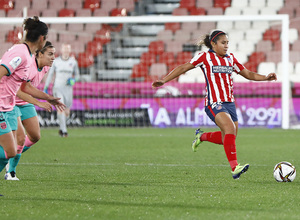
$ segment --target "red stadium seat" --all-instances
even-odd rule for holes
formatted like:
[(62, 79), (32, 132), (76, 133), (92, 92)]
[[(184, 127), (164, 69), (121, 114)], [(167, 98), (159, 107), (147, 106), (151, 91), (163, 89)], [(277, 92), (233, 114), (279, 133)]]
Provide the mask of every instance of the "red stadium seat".
[(244, 65), (248, 70), (252, 71), (257, 72), (258, 64), (257, 62), (249, 61), (244, 64)]
[(103, 50), (102, 45), (100, 42), (95, 41), (91, 41), (87, 43), (86, 51), (94, 56), (96, 56), (100, 54), (102, 54)]
[(127, 12), (126, 8), (115, 8), (111, 10), (110, 15), (113, 16), (127, 16)]
[(148, 67), (149, 66), (153, 64), (154, 63), (156, 63), (156, 55), (152, 53), (147, 52), (143, 52), (145, 53), (142, 53), (140, 59), (140, 63), (141, 63), (146, 66)]
[(0, 0), (0, 8), (1, 10), (5, 10), (6, 12), (13, 9), (14, 8), (14, 4), (12, 0)]
[(15, 43), (19, 43), (21, 40), (23, 36), (23, 31), (21, 30), (16, 29), (16, 30), (9, 31), (7, 35), (6, 42), (9, 42), (15, 44)]
[(206, 13), (206, 12), (205, 8), (200, 8), (202, 7), (198, 8), (192, 8), (190, 11), (190, 15), (205, 15)]
[(177, 30), (181, 29), (181, 25), (178, 21), (178, 23), (166, 23), (165, 26), (165, 30), (171, 30), (173, 33)]
[(189, 10), (196, 7), (196, 1), (194, 0), (181, 0), (180, 3), (180, 8), (187, 8)]
[(106, 44), (110, 42), (111, 41), (111, 37), (110, 30), (108, 30), (104, 28), (103, 28), (99, 30), (98, 30), (95, 35), (94, 40), (95, 41), (97, 41), (101, 43), (102, 44)]
[(130, 77), (133, 79), (138, 78), (143, 78), (145, 79), (148, 75), (148, 66), (144, 65), (146, 64), (140, 63), (139, 64), (135, 64), (132, 69), (132, 73)]
[(159, 55), (159, 63), (164, 63), (168, 65), (168, 66), (172, 64), (174, 64), (175, 59), (174, 57), (174, 53), (172, 52), (163, 52), (163, 53)]
[(74, 17), (75, 15), (75, 11), (71, 9), (61, 9), (58, 14), (59, 14), (59, 17)]
[(149, 47), (149, 52), (154, 54), (157, 55), (162, 54), (165, 50), (165, 46), (163, 41), (157, 40), (159, 41), (154, 41), (150, 42)]
[(263, 40), (269, 40), (273, 42), (274, 43), (276, 41), (280, 40), (280, 31), (276, 29), (268, 29), (268, 31), (267, 29), (263, 35)]
[(214, 7), (218, 8), (217, 7), (224, 9), (222, 10), (224, 10), (228, 7), (232, 6), (231, 5), (231, 0), (214, 0)]
[(100, 8), (100, 0), (85, 0), (84, 4), (84, 8), (88, 8), (92, 10), (93, 12), (96, 8)]
[(78, 66), (82, 68), (86, 68), (92, 66), (94, 63), (94, 59), (92, 54), (86, 53), (79, 53), (77, 58), (78, 64)]
[(192, 57), (192, 53), (191, 52), (181, 51), (183, 52), (178, 52), (176, 58), (176, 63), (184, 64), (185, 63), (190, 61)]
[(266, 60), (266, 54), (264, 52), (260, 51), (261, 52), (254, 52), (250, 55), (249, 60), (249, 61), (258, 63), (263, 62)]

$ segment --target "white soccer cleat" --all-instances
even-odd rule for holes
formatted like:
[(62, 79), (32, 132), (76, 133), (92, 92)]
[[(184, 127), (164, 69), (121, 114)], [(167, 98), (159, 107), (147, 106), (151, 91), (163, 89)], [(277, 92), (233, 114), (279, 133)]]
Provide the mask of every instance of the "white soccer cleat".
[(5, 180), (8, 180), (19, 181), (19, 178), (16, 177), (16, 174), (13, 170), (12, 172), (6, 173), (5, 176)]
[(8, 173), (9, 167), (9, 162), (8, 162), (5, 167), (6, 171), (6, 173)]

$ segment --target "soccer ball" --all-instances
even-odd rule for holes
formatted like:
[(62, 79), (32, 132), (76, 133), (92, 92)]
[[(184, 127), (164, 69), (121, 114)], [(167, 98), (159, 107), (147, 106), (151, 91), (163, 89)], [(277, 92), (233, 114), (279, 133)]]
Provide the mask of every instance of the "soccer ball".
[(295, 179), (296, 175), (296, 170), (294, 166), (291, 163), (283, 161), (275, 165), (273, 173), (275, 180), (279, 182), (291, 182)]

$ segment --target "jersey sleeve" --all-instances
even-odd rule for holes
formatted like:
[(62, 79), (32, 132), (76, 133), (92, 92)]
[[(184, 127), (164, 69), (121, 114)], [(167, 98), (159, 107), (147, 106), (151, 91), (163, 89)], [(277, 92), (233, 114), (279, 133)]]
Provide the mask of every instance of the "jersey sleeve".
[[(0, 65), (4, 66), (7, 69), (8, 73), (7, 75), (10, 75), (16, 71), (24, 66), (25, 63), (27, 58), (26, 57), (25, 53), (24, 53), (20, 50), (15, 49), (17, 48), (12, 48), (12, 49), (6, 52), (3, 56), (1, 60), (1, 64)], [(24, 52), (26, 52), (25, 50)]]
[(197, 54), (196, 54), (190, 61), (191, 64), (195, 66), (195, 67), (200, 66), (203, 64), (205, 57), (206, 52), (205, 54), (205, 52), (201, 52)]
[(233, 54), (229, 54), (232, 56), (233, 60), (233, 66), (234, 70), (236, 73), (240, 73), (243, 69), (245, 69), (244, 65), (243, 65), (237, 60)]

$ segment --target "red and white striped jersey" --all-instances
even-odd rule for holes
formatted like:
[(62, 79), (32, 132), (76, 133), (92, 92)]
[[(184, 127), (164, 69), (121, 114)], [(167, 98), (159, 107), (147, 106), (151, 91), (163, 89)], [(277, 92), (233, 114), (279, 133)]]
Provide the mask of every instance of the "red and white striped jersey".
[(239, 63), (232, 53), (223, 57), (218, 56), (212, 49), (207, 52), (202, 52), (196, 55), (191, 59), (190, 63), (196, 67), (200, 67), (204, 74), (206, 82), (206, 89), (205, 106), (210, 105), (217, 102), (234, 102), (232, 73), (234, 71), (238, 73), (246, 67)]

